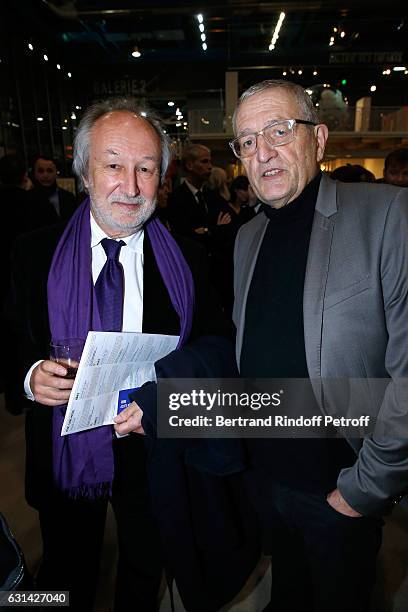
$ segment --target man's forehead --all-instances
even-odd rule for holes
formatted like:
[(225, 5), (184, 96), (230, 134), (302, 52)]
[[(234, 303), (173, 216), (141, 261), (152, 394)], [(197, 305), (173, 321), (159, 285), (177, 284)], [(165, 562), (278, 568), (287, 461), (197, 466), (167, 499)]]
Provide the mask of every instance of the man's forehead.
[(205, 147), (204, 146), (202, 147), (197, 148), (197, 158), (204, 159), (204, 158), (208, 159), (211, 158), (211, 151)]
[(55, 163), (51, 160), (48, 160), (40, 158), (35, 162), (35, 167), (43, 166), (47, 167), (51, 167), (53, 168), (55, 167)]
[(281, 88), (275, 87), (259, 92), (243, 100), (238, 109), (237, 116), (237, 124), (241, 120), (246, 120), (249, 114), (253, 114), (253, 111), (261, 113), (270, 113), (271, 119), (275, 116), (290, 118), (289, 116), (298, 111), (298, 104), (296, 99), (292, 93)]
[(134, 149), (139, 146), (139, 137), (145, 148), (147, 139), (152, 146), (157, 149), (160, 154), (160, 138), (153, 126), (141, 116), (129, 111), (123, 110), (108, 112), (96, 120), (92, 128), (90, 138), (91, 149), (107, 151), (114, 151), (116, 146)]
[(394, 172), (403, 172), (408, 171), (408, 162), (406, 163), (391, 163), (388, 168), (390, 170)]

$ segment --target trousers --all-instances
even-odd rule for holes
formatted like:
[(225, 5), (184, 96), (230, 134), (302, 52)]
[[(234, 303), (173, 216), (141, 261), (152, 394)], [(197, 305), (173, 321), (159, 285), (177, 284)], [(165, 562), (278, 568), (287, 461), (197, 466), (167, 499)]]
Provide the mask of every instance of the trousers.
[(276, 612), (339, 612), (369, 612), (370, 596), (375, 580), (376, 557), (380, 547), (383, 521), (373, 517), (352, 518), (341, 514), (332, 508), (326, 500), (326, 493), (303, 491), (277, 482), (264, 472), (253, 470), (251, 486), (257, 489), (255, 497), (263, 523), (267, 552), (271, 554), (272, 577), (271, 598), (266, 610)]
[[(111, 501), (116, 521), (119, 554), (117, 567), (114, 612), (124, 612), (137, 610), (141, 612), (155, 612), (157, 608), (157, 598), (161, 581), (163, 564), (157, 525), (152, 513), (146, 467), (146, 458), (143, 436), (133, 435), (114, 441), (115, 474)], [(36, 588), (43, 590), (65, 590), (70, 592), (70, 609), (80, 612), (91, 612), (97, 587), (108, 500), (91, 501), (65, 499), (57, 496), (38, 509), (43, 543), (43, 557), (36, 581)]]

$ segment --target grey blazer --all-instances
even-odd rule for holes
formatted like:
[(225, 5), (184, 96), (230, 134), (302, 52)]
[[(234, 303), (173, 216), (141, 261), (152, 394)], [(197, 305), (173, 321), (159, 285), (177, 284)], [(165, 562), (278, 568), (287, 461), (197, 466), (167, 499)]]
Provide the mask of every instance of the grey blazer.
[[(408, 380), (408, 191), (382, 184), (350, 184), (335, 182), (323, 175), (320, 185), (309, 246), (303, 301), (305, 343), (308, 370), (318, 403), (324, 412), (330, 412), (318, 381), (342, 378), (391, 379), (379, 409), (386, 420), (391, 419), (395, 430), (405, 432), (401, 439), (391, 439), (374, 435), (363, 442), (359, 438), (348, 439), (357, 454), (356, 464), (340, 472), (338, 486), (346, 501), (356, 510), (363, 514), (380, 515), (386, 513), (408, 490), (408, 393), (402, 394), (395, 389), (396, 381)], [(235, 301), (233, 317), (237, 330), (237, 360), (239, 366), (245, 321), (246, 302), (259, 250), (269, 221), (263, 212), (239, 230), (235, 248)]]

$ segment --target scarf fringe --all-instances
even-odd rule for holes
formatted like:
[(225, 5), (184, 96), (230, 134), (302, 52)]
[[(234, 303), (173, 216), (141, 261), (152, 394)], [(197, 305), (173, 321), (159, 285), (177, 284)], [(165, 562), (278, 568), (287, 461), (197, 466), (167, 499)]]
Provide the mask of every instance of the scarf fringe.
[(82, 484), (78, 487), (64, 488), (63, 493), (69, 498), (73, 500), (77, 500), (81, 499), (91, 501), (95, 501), (101, 499), (110, 499), (112, 496), (112, 482), (102, 482), (101, 483), (89, 484)]

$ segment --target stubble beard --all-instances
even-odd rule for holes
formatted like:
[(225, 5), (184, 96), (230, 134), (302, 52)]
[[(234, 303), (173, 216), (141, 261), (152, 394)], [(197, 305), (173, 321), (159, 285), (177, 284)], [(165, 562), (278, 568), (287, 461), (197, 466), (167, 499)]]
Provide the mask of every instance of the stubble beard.
[[(123, 194), (110, 196), (103, 203), (96, 195), (92, 185), (90, 183), (89, 188), (89, 193), (92, 213), (97, 223), (104, 230), (108, 229), (110, 233), (123, 237), (130, 235), (143, 227), (153, 214), (157, 205), (157, 197), (152, 199), (148, 199), (143, 196), (138, 196), (131, 198)], [(113, 202), (119, 202), (130, 204), (133, 208), (128, 212), (122, 212), (120, 220), (114, 217)]]

